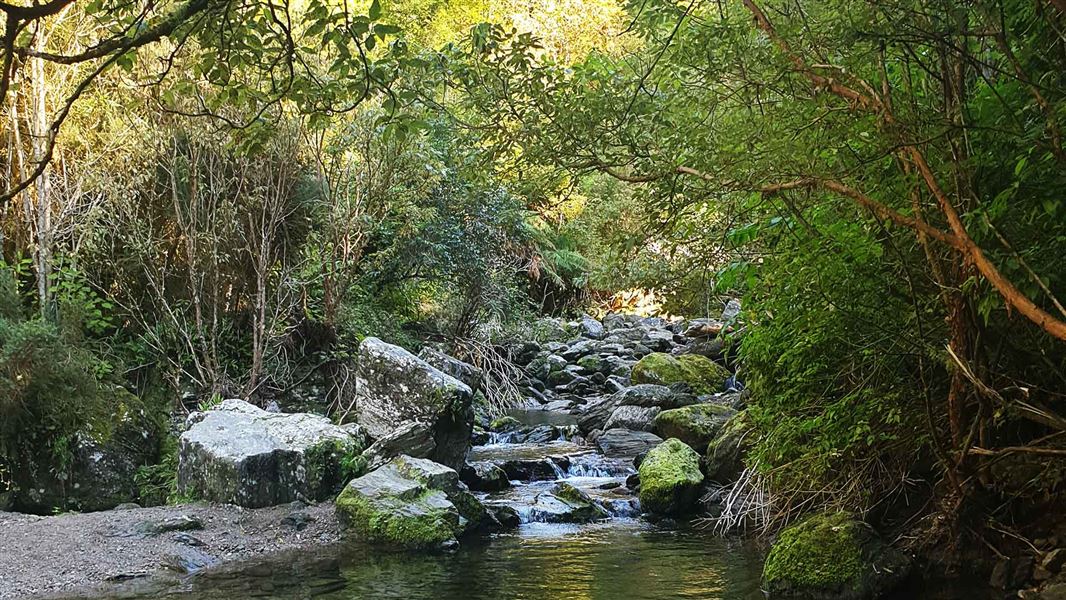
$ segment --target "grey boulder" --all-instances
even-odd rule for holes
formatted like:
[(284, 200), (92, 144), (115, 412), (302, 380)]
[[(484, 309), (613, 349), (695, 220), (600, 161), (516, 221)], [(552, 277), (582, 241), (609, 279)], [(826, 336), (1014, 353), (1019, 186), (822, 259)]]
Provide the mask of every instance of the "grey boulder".
[(356, 455), (363, 450), (361, 436), (351, 428), (337, 426), (325, 417), (304, 413), (284, 414), (267, 412), (241, 400), (231, 399), (208, 411), (192, 413), (187, 421), (187, 430), (179, 437), (178, 492), (200, 499), (255, 508), (302, 500), (318, 501), (330, 498), (343, 483), (342, 458)]

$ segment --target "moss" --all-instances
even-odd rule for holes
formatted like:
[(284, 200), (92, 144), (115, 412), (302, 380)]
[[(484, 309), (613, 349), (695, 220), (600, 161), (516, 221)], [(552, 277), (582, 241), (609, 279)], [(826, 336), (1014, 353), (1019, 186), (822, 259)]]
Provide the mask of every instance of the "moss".
[(839, 512), (817, 515), (784, 530), (772, 548), (764, 566), (763, 574), (764, 584), (772, 591), (795, 590), (814, 595), (827, 592), (848, 594), (848, 589), (858, 589), (863, 573), (862, 547), (856, 529), (864, 526), (846, 513)]
[(699, 486), (704, 479), (699, 464), (699, 455), (691, 448), (676, 438), (671, 438), (651, 450), (640, 465), (640, 501), (644, 511), (667, 514), (678, 514), (687, 511), (695, 501)]
[(603, 359), (596, 355), (588, 355), (581, 358), (577, 361), (577, 365), (590, 372), (597, 372), (602, 370), (604, 366), (604, 362)]
[(504, 432), (511, 431), (520, 427), (521, 423), (516, 418), (509, 416), (504, 416), (494, 419), (489, 425), (489, 430), (496, 432)]
[(744, 456), (751, 444), (750, 434), (753, 428), (753, 424), (746, 409), (735, 414), (725, 423), (718, 434), (707, 446), (705, 457), (706, 476), (720, 483), (726, 483), (736, 480), (740, 475), (744, 467)]
[[(392, 500), (374, 501), (346, 487), (336, 501), (336, 507), (341, 520), (368, 542), (415, 549), (422, 549), (438, 547), (455, 539), (459, 530), (458, 515), (454, 510), (441, 506), (431, 496), (437, 495), (444, 496), (442, 491), (423, 489), (416, 498), (409, 500)], [(412, 503), (422, 510), (416, 511), (408, 510)]]
[(734, 413), (732, 409), (726, 406), (708, 403), (703, 403), (660, 412), (654, 419), (653, 430), (659, 436), (665, 438), (677, 438), (694, 448), (703, 448), (721, 432), (725, 424)]
[(721, 391), (730, 374), (728, 370), (704, 356), (688, 354), (677, 357), (664, 353), (651, 353), (644, 357), (634, 365), (631, 376), (634, 384), (647, 383), (666, 385), (677, 383), (686, 383), (698, 394), (708, 394)]

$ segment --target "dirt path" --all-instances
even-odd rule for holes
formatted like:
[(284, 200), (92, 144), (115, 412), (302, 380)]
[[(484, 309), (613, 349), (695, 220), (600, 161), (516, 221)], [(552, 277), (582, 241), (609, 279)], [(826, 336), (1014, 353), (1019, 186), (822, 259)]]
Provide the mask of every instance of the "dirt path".
[(193, 505), (131, 509), (45, 517), (0, 512), (0, 599), (61, 595), (142, 577), (164, 570), (181, 573), (194, 572), (208, 567), (292, 549), (322, 546), (338, 542), (341, 538), (332, 503), (308, 506), (288, 505), (258, 509), (247, 509), (226, 505)]

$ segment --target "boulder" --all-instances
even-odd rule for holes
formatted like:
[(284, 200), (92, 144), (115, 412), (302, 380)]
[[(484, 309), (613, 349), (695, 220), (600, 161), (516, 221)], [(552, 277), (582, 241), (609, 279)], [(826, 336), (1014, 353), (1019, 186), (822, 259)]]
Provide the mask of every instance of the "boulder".
[(435, 447), (430, 456), (433, 460), (454, 468), (461, 467), (470, 443), (473, 423), (472, 392), (469, 386), (436, 368), (402, 348), (369, 336), (360, 344), (356, 372), (355, 404), (359, 422), (371, 436), (377, 439), (387, 436), (406, 422), (419, 422), (429, 424), (433, 432)]
[(5, 488), (4, 474), (0, 472), (0, 511), (9, 508), (30, 513), (49, 514), (59, 511), (75, 510), (84, 512), (106, 510), (138, 499), (138, 488), (135, 477), (139, 467), (156, 463), (162, 431), (160, 425), (152, 419), (137, 397), (122, 388), (113, 390), (114, 409), (104, 422), (87, 428), (70, 439), (70, 460), (65, 469), (53, 469), (42, 465), (34, 469), (28, 468), (5, 474), (12, 476), (11, 489)]
[(691, 448), (676, 438), (671, 438), (650, 450), (639, 466), (640, 486), (639, 498), (643, 509), (647, 512), (670, 515), (683, 514), (692, 508), (697, 498), (704, 477), (700, 470), (699, 455)]
[(578, 420), (579, 429), (583, 432), (587, 433), (597, 429), (603, 429), (605, 424), (619, 404), (619, 400), (617, 395), (596, 398), (589, 400), (584, 406)]
[(873, 600), (889, 592), (901, 582), (909, 572), (910, 562), (905, 555), (887, 545), (868, 525), (846, 513), (837, 512), (817, 514), (800, 523), (784, 529), (772, 546), (763, 569), (763, 588), (771, 599), (783, 598), (841, 600)]
[(737, 320), (741, 312), (741, 304), (740, 300), (735, 298), (729, 300), (723, 310), (721, 317), (721, 319), (724, 323), (729, 324)]
[(559, 483), (547, 491), (538, 493), (531, 508), (531, 516), (535, 521), (554, 523), (578, 523), (606, 519), (609, 515), (605, 509), (594, 502), (587, 494), (567, 483)]
[(476, 462), (465, 465), (460, 472), (460, 479), (473, 491), (496, 492), (509, 488), (510, 484), (507, 474), (504, 470), (495, 464), (484, 462)]
[(664, 385), (650, 384), (639, 384), (628, 387), (617, 394), (616, 398), (619, 405), (647, 407), (655, 407), (665, 410), (672, 409), (696, 403), (697, 399), (694, 395), (680, 392)]
[(726, 422), (717, 436), (708, 444), (705, 456), (705, 473), (708, 479), (722, 484), (731, 483), (737, 480), (745, 469), (744, 458), (751, 444), (751, 435), (752, 425), (747, 412), (743, 411), (736, 414)]
[(651, 431), (653, 422), (656, 416), (660, 413), (661, 409), (657, 407), (647, 407), (622, 405), (615, 408), (603, 428), (608, 430), (618, 428), (626, 429), (636, 431)]
[(436, 444), (432, 427), (427, 423), (412, 421), (401, 424), (393, 431), (377, 440), (366, 449), (362, 455), (367, 470), (376, 469), (393, 458), (402, 455), (406, 455), (421, 458), (433, 456), (436, 449)]
[(180, 437), (177, 485), (180, 493), (200, 499), (255, 508), (301, 500), (320, 501), (331, 497), (343, 483), (345, 459), (357, 455), (363, 450), (361, 437), (351, 429), (334, 425), (328, 418), (306, 413), (283, 414), (267, 412), (241, 400), (225, 400), (214, 409), (189, 415), (187, 429)]
[(480, 390), (484, 377), (484, 372), (475, 366), (460, 360), (432, 347), (424, 347), (418, 356), (430, 365), (462, 382), (468, 386), (475, 395)]
[(456, 471), (446, 466), (424, 459), (400, 456), (378, 469), (351, 481), (336, 499), (336, 512), (343, 527), (357, 538), (366, 542), (407, 549), (428, 549), (453, 547), (463, 535), (489, 525), (493, 522), (485, 509), (460, 481)]
[(702, 403), (675, 409), (663, 411), (656, 416), (651, 430), (662, 438), (677, 438), (691, 447), (703, 449), (721, 432), (725, 424), (736, 412), (728, 406), (710, 403)]
[(633, 431), (625, 429), (611, 429), (606, 431), (596, 439), (596, 445), (604, 455), (611, 458), (628, 457), (635, 457), (662, 443), (662, 439), (652, 433), (641, 431)]
[(722, 391), (725, 381), (732, 375), (726, 368), (701, 355), (687, 354), (676, 357), (662, 352), (657, 352), (646, 355), (634, 365), (631, 376), (634, 384), (649, 383), (663, 385), (678, 383), (687, 383), (696, 394), (709, 394)]
[(588, 315), (583, 315), (576, 324), (576, 329), (578, 334), (584, 337), (597, 340), (602, 340), (606, 335), (605, 327), (599, 321)]

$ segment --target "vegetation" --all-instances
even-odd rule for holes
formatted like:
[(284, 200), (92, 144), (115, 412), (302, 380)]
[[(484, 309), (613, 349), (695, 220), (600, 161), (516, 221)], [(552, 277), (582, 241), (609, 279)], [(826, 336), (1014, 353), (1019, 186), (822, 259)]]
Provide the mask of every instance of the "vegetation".
[[(773, 531), (813, 511), (844, 510), (895, 527), (928, 527), (920, 543), (997, 548), (1019, 543), (1015, 529), (1039, 528), (1039, 505), (1061, 506), (1066, 484), (1066, 206), (1060, 194), (1066, 187), (1066, 6), (1061, 1), (873, 2), (746, 0), (722, 3), (502, 0), (327, 2), (54, 0), (0, 4), (6, 31), (0, 49), (0, 495), (39, 473), (65, 474), (78, 439), (106, 437), (132, 405), (158, 425), (210, 398), (241, 396), (263, 405), (318, 388), (320, 409), (340, 417), (350, 403), (353, 348), (368, 334), (413, 348), (430, 340), (490, 372), (486, 395), (495, 407), (513, 399), (507, 340), (552, 337), (535, 319), (617, 309), (665, 315), (718, 316), (724, 297), (743, 296), (744, 312), (722, 337), (750, 390), (747, 473), (735, 493), (764, 498), (761, 526)], [(650, 354), (634, 372), (634, 381), (687, 382), (697, 393), (716, 391), (729, 373), (711, 360)], [(142, 471), (142, 495), (160, 501), (171, 496), (171, 467)]]

